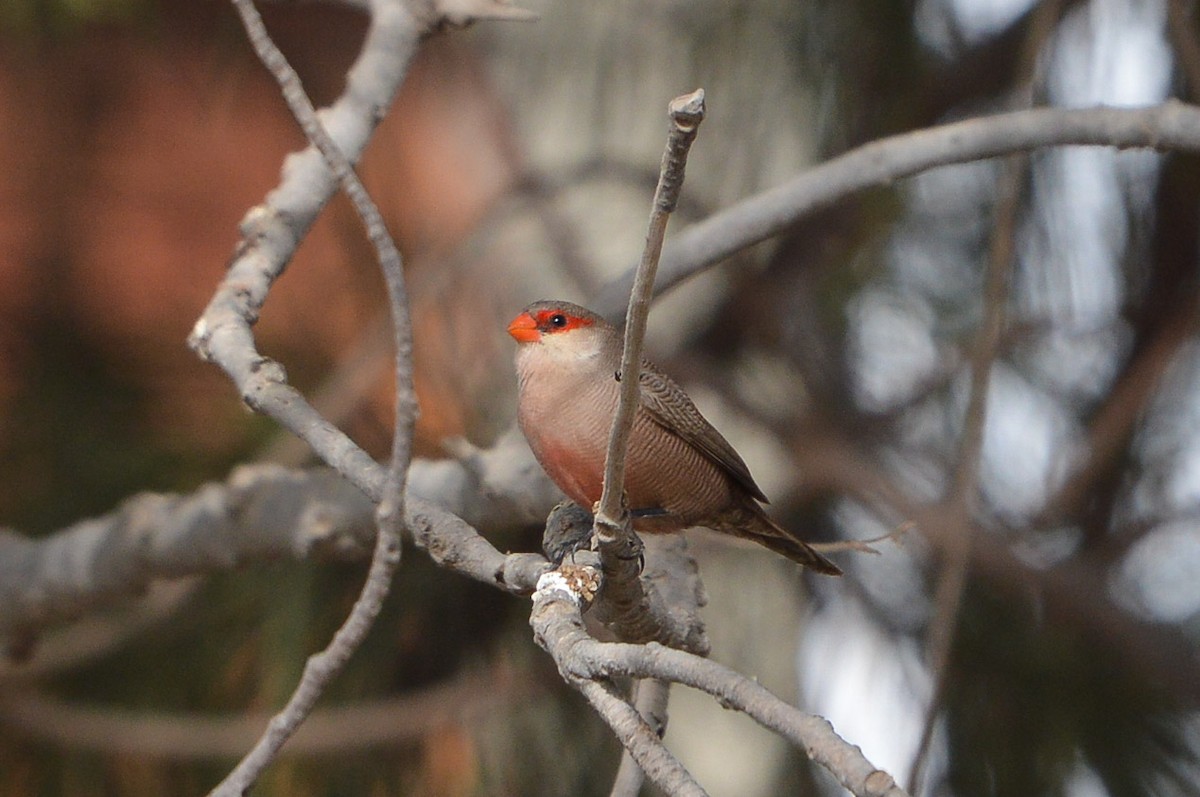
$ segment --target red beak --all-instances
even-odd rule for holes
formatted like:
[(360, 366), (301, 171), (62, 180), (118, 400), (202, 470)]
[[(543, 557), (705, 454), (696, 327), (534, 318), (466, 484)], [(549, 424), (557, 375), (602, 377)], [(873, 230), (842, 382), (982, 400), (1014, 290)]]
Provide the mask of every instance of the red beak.
[(541, 334), (537, 327), (537, 321), (527, 312), (523, 312), (514, 318), (508, 326), (507, 331), (517, 342), (522, 343), (536, 342), (540, 339)]

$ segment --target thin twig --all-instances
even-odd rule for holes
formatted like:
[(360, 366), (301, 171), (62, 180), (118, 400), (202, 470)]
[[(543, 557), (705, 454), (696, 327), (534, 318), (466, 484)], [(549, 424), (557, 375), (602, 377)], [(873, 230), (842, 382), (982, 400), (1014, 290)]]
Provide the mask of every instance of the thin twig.
[[(668, 719), (667, 710), (670, 691), (670, 683), (657, 679), (639, 679), (634, 684), (634, 707), (653, 732), (661, 739), (665, 733)], [(645, 777), (644, 771), (629, 751), (625, 749), (609, 797), (637, 797), (641, 790)]]
[(613, 691), (608, 683), (591, 680), (582, 680), (575, 684), (593, 707), (610, 726), (637, 767), (643, 772), (665, 793), (674, 797), (707, 797), (707, 793), (666, 747), (662, 745), (657, 732), (638, 711)]
[(671, 124), (654, 199), (644, 251), (635, 276), (628, 303), (620, 377), (621, 381), (620, 399), (612, 424), (606, 460), (603, 491), (596, 517), (596, 534), (601, 541), (620, 533), (627, 519), (623, 503), (623, 490), (626, 452), (640, 395), (641, 352), (658, 263), (662, 250), (667, 222), (677, 203), (683, 181), (687, 155), (705, 113), (703, 89), (677, 98), (668, 105)]
[[(683, 651), (655, 644), (600, 643), (584, 630), (579, 596), (548, 580), (535, 594), (531, 623), (538, 641), (553, 657), (560, 671), (570, 681), (596, 682), (618, 677), (653, 678), (686, 685), (713, 695), (725, 707), (743, 712), (765, 727), (785, 737), (833, 775), (846, 788), (859, 797), (905, 797), (906, 793), (890, 775), (871, 764), (857, 747), (840, 738), (825, 719), (804, 713), (783, 701), (760, 684), (727, 667)], [(642, 748), (659, 748), (662, 742), (652, 735), (641, 745), (627, 747), (636, 757), (648, 754)], [(662, 786), (652, 770), (646, 774)]]
[[(992, 371), (1001, 346), (1005, 325), (1021, 203), (1031, 163), (1027, 152), (1007, 156), (1000, 178), (983, 293), (984, 316), (972, 350), (969, 390), (957, 460), (949, 492), (944, 502), (954, 533), (943, 541), (942, 566), (933, 595), (934, 613), (930, 621), (927, 647), (935, 689), (926, 713), (910, 773), (909, 791), (916, 795), (920, 790), (946, 688), (956, 626), (966, 587), (972, 547), (972, 519), (976, 509)], [(1012, 101), (1026, 107), (1034, 103), (1038, 57), (1062, 13), (1062, 0), (1044, 0), (1036, 10), (1017, 65), (1018, 83)]]
[[(242, 711), (227, 715), (183, 712), (160, 713), (101, 705), (83, 705), (28, 687), (0, 692), (0, 724), (11, 737), (39, 741), (57, 748), (143, 758), (149, 756), (172, 760), (225, 759), (243, 754), (257, 740), (270, 717), (264, 711)], [(355, 753), (366, 749), (415, 744), (439, 728), (455, 722), (468, 722), (502, 710), (519, 698), (527, 699), (541, 688), (528, 676), (520, 676), (502, 663), (485, 670), (464, 672), (403, 694), (318, 708), (312, 713), (281, 753), (287, 756), (310, 756)]]
[[(388, 354), (392, 347), (389, 318), (383, 313), (369, 317), (360, 327), (357, 338), (339, 353), (337, 361), (311, 394), (310, 402), (314, 410), (339, 426), (366, 410), (372, 388), (378, 382), (388, 361)], [(301, 466), (312, 460), (312, 451), (303, 440), (285, 430), (281, 430), (255, 456), (255, 460), (293, 467)]]
[[(243, 239), (220, 285), (189, 336), (189, 344), (202, 358), (215, 362), (230, 376), (246, 405), (266, 414), (306, 441), (317, 455), (376, 501), (382, 496), (386, 471), (341, 431), (312, 408), (302, 395), (287, 383), (283, 367), (258, 353), (252, 330), (271, 287), (284, 270), (299, 243), (339, 185), (319, 147), (311, 143), (304, 151), (289, 156), (284, 163), (280, 184), (268, 196), (265, 203), (249, 211), (241, 225)], [(346, 90), (334, 104), (320, 112), (322, 124), (333, 133), (338, 148), (350, 162), (358, 159), (398, 88), (430, 22), (410, 13), (407, 2), (383, 3), (372, 13), (361, 53), (347, 74)]]
[(669, 105), (670, 126), (651, 212), (645, 247), (628, 304), (621, 369), (617, 376), (621, 383), (619, 400), (609, 434), (602, 495), (594, 519), (594, 533), (605, 578), (605, 598), (600, 607), (605, 622), (627, 641), (640, 642), (656, 639), (665, 643), (694, 650), (707, 650), (707, 641), (693, 625), (673, 622), (655, 587), (641, 581), (641, 543), (633, 533), (624, 501), (624, 477), (626, 453), (640, 399), (641, 351), (655, 275), (669, 217), (677, 203), (682, 186), (688, 151), (705, 113), (703, 89), (674, 99)]
[[(651, 211), (645, 246), (629, 298), (620, 370), (615, 377), (621, 382), (619, 402), (613, 418), (608, 441), (602, 496), (595, 510), (594, 534), (605, 579), (604, 621), (622, 637), (639, 642), (657, 639), (708, 650), (702, 630), (684, 626), (681, 633), (672, 633), (680, 624), (660, 622), (669, 615), (655, 586), (643, 583), (638, 562), (642, 549), (633, 531), (625, 503), (624, 488), (625, 458), (640, 398), (641, 352), (655, 276), (669, 218), (679, 199), (689, 149), (705, 113), (703, 89), (674, 99), (669, 105), (670, 128)], [(671, 795), (704, 795), (704, 791), (662, 744), (660, 740), (634, 708), (600, 684), (585, 678), (566, 678), (581, 691), (606, 720), (639, 768)], [(547, 584), (580, 583), (563, 578), (567, 565), (551, 576)], [(533, 614), (545, 589), (540, 581)], [(541, 641), (553, 655), (552, 643)], [(591, 600), (591, 593), (573, 598)]]
[[(781, 185), (738, 202), (679, 232), (664, 249), (657, 277), (655, 296), (664, 294), (691, 277), (754, 245), (786, 230), (800, 218), (859, 191), (888, 184), (938, 166), (957, 164), (1051, 146), (1076, 145), (1187, 150), (1200, 150), (1200, 108), (1172, 100), (1156, 106), (1133, 109), (1103, 108), (1075, 109), (1043, 108), (970, 119), (877, 140), (803, 172)], [(607, 284), (593, 302), (593, 308), (609, 319), (618, 318), (636, 272), (633, 268)]]
[(401, 258), (378, 210), (340, 148), (324, 128), (295, 71), (272, 40), (252, 0), (233, 0), (256, 53), (278, 82), (288, 106), (353, 203), (376, 250), (387, 286), (394, 333), (396, 378), (395, 421), (392, 451), (383, 494), (376, 510), (377, 539), (365, 583), (350, 612), (325, 649), (307, 659), (300, 681), (284, 708), (272, 718), (261, 738), (224, 780), (212, 791), (212, 795), (235, 797), (246, 793), (311, 711), (321, 694), (358, 648), (381, 610), (400, 560), (405, 481), (412, 450), (412, 435), (417, 406), (412, 385), (411, 328)]

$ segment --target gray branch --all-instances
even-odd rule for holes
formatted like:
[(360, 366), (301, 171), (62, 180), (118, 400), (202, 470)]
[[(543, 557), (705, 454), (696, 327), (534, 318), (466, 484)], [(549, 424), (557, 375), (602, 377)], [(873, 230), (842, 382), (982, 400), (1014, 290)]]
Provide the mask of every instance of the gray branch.
[[(384, 469), (320, 414), (287, 381), (283, 366), (258, 353), (252, 330), (272, 284), (283, 272), (297, 246), (337, 188), (338, 180), (318, 147), (314, 144), (286, 158), (280, 185), (268, 195), (265, 202), (248, 212), (241, 225), (243, 240), (223, 280), (189, 337), (189, 344), (203, 358), (219, 365), (234, 383), (246, 405), (268, 415), (305, 440), (321, 458), (378, 501), (383, 494)], [(320, 112), (321, 121), (336, 149), (351, 163), (356, 163), (399, 87), (429, 25), (403, 2), (376, 3), (361, 53), (348, 73), (346, 90), (334, 104)]]
[[(1200, 151), (1200, 108), (1171, 99), (1161, 105), (1138, 109), (1097, 108), (1079, 109), (1036, 109), (976, 118), (877, 140), (805, 171), (781, 185), (738, 202), (685, 229), (665, 246), (659, 269), (656, 292), (659, 296), (693, 276), (749, 247), (781, 233), (803, 217), (865, 189), (885, 185), (939, 166), (958, 164), (1053, 146), (1078, 145), (1189, 151)], [(604, 287), (593, 303), (594, 309), (612, 320), (620, 317), (637, 269), (633, 268)]]
[(646, 775), (667, 794), (673, 797), (707, 797), (707, 793), (661, 742), (658, 734), (638, 711), (615, 692), (610, 684), (605, 681), (570, 678), (566, 679), (577, 686), (592, 706), (606, 722), (623, 745), (631, 758)]
[[(373, 502), (338, 474), (324, 469), (290, 470), (270, 465), (254, 465), (237, 468), (226, 483), (207, 484), (191, 495), (143, 494), (128, 499), (113, 513), (78, 523), (38, 540), (0, 529), (0, 644), (14, 652), (27, 646), (38, 631), (124, 598), (140, 595), (153, 580), (226, 572), (242, 565), (286, 558), (366, 558), (374, 541)], [(404, 521), (415, 541), (443, 566), (514, 593), (529, 593), (547, 562), (537, 554), (502, 554), (475, 530), (502, 532), (540, 524), (560, 497), (517, 434), (509, 434), (490, 449), (469, 452), (460, 460), (416, 460), (410, 468)]]
[(152, 580), (227, 571), (248, 563), (315, 556), (328, 558), (365, 557), (374, 541), (373, 505), (362, 493), (330, 470), (299, 472), (258, 464), (237, 469), (226, 484), (208, 484), (189, 496), (145, 494), (128, 499), (113, 514), (79, 523), (43, 539), (29, 539), (9, 530), (0, 531), (0, 638), (8, 648), (38, 630), (94, 609), (97, 605), (142, 593)]
[[(387, 287), (395, 345), (395, 416), (391, 457), (384, 483), (384, 493), (375, 510), (377, 536), (367, 577), (350, 612), (325, 648), (307, 659), (300, 680), (283, 709), (273, 716), (258, 741), (211, 793), (220, 797), (233, 797), (246, 794), (315, 707), (317, 700), (359, 647), (382, 608), (400, 561), (405, 481), (411, 458), (413, 429), (417, 410), (412, 371), (412, 333), (401, 257), (376, 206), (339, 147), (326, 130), (295, 71), (270, 36), (252, 0), (233, 0), (256, 53), (278, 82), (284, 98), (312, 146), (316, 147), (358, 212), (376, 252)], [(253, 250), (253, 242), (247, 241), (247, 250)], [(381, 12), (376, 3), (371, 11)]]
[[(777, 732), (802, 749), (816, 763), (827, 769), (843, 786), (859, 797), (905, 797), (906, 793), (889, 774), (873, 766), (857, 747), (840, 738), (825, 719), (804, 713), (786, 703), (754, 681), (729, 668), (692, 654), (655, 643), (636, 645), (624, 643), (602, 643), (592, 638), (584, 628), (578, 594), (562, 583), (545, 580), (535, 594), (531, 623), (538, 643), (551, 654), (564, 678), (575, 684), (593, 684), (587, 694), (590, 700), (598, 687), (615, 677), (652, 678), (687, 685), (710, 694), (727, 707), (742, 711), (770, 730)], [(676, 771), (657, 751), (661, 743), (634, 709), (621, 701), (628, 711), (606, 716), (639, 765), (653, 781), (670, 794), (697, 794), (689, 775)]]
[[(668, 706), (670, 683), (655, 679), (638, 680), (634, 685), (633, 704), (639, 714), (659, 739), (665, 735), (668, 718)], [(640, 793), (646, 775), (627, 749), (623, 754), (609, 797), (637, 797)]]

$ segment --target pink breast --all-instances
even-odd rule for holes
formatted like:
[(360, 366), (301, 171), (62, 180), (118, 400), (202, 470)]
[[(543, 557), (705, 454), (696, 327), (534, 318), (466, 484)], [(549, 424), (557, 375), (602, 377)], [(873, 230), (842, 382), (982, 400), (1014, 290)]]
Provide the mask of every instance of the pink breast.
[(551, 443), (541, 447), (538, 458), (547, 474), (569, 498), (590, 511), (593, 505), (600, 499), (603, 483), (603, 459), (598, 460), (574, 446)]

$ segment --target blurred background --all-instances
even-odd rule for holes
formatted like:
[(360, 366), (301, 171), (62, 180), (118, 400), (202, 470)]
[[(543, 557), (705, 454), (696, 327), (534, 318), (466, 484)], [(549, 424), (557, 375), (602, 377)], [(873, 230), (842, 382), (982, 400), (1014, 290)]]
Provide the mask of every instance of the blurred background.
[[(696, 532), (690, 539), (707, 586), (713, 656), (829, 719), (874, 762), (921, 795), (1200, 795), (1200, 362), (1197, 264), (1200, 163), (1191, 155), (1063, 149), (942, 169), (852, 197), (683, 285), (655, 306), (647, 346), (747, 458), (778, 519), (812, 540), (868, 539), (916, 525), (877, 555), (841, 554), (845, 579), (809, 578), (778, 557)], [(512, 347), (503, 326), (525, 302), (552, 296), (586, 302), (638, 258), (664, 134), (666, 101), (702, 85), (709, 105), (673, 230), (872, 139), (950, 120), (1034, 105), (1140, 106), (1200, 91), (1200, 29), (1191, 2), (1143, 0), (775, 0), (530, 3), (539, 23), (482, 25), (429, 40), (360, 168), (403, 250), (414, 303), (421, 457), (442, 458), (457, 437), (486, 447), (513, 422)], [(35, 537), (110, 509), (137, 491), (188, 491), (252, 459), (306, 465), (307, 453), (241, 407), (231, 385), (184, 346), (237, 241), (237, 221), (277, 183), (281, 158), (304, 141), (226, 4), (208, 0), (11, 0), (0, 7), (0, 523)], [(141, 600), (51, 631), (29, 657), (0, 664), (0, 795), (202, 794), (219, 780), (294, 686), (306, 655), (325, 643), (358, 592), (363, 566), (279, 563), (153, 589)], [(254, 792), (265, 795), (603, 795), (609, 790), (619, 748), (530, 640), (527, 603), (438, 570), (413, 551), (379, 622), (308, 728)], [(294, 383), (373, 454), (386, 453), (390, 423), (388, 331), (377, 268), (349, 204), (332, 202), (272, 294), (258, 328), (262, 350), (284, 362)], [(794, 750), (707, 699), (677, 688), (667, 741), (713, 795), (838, 794), (838, 787)], [(264, 5), (268, 25), (319, 104), (336, 97), (366, 25), (354, 11), (320, 4)], [(502, 550), (537, 550), (539, 528), (492, 540)]]

